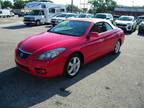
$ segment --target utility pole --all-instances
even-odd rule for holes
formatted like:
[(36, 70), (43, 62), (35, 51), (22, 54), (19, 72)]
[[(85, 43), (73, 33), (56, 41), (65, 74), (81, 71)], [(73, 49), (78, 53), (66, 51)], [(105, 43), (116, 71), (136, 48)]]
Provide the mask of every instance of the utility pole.
[(71, 0), (71, 14), (73, 11), (73, 0)]
[(132, 7), (134, 7), (134, 0), (132, 2)]
[(0, 10), (2, 8), (1, 1), (0, 2)]

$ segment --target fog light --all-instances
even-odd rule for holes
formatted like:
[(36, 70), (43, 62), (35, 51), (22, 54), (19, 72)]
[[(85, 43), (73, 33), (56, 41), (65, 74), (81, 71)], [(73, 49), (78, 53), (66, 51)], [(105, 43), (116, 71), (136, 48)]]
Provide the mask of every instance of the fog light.
[(47, 73), (45, 69), (39, 68), (35, 68), (35, 69), (38, 74), (46, 74)]

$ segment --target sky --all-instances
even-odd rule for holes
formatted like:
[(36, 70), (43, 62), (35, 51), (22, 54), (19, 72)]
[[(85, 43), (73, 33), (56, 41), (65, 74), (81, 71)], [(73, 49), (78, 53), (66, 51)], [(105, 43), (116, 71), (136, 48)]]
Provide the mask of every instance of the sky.
[[(131, 6), (144, 6), (144, 0), (113, 0), (116, 1), (118, 5)], [(71, 2), (71, 0), (51, 0), (55, 3), (60, 4), (70, 4)], [(74, 5), (81, 7), (83, 6), (79, 4), (81, 3), (79, 2), (84, 3), (84, 1), (85, 1), (85, 4), (88, 0), (73, 0), (74, 1)]]

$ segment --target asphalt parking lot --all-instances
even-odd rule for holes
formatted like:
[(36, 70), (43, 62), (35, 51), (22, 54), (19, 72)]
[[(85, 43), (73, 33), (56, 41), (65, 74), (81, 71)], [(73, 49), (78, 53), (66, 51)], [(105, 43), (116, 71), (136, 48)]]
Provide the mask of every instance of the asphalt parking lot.
[(0, 108), (25, 108), (29, 107), (40, 108), (144, 108), (144, 37), (137, 36), (137, 31), (131, 34), (126, 35), (125, 43), (122, 47), (120, 55), (115, 55), (109, 54), (88, 64), (83, 67), (78, 75), (72, 79), (67, 79), (62, 77), (47, 79), (32, 76), (26, 73), (22, 72), (15, 67), (14, 56), (14, 51), (16, 46), (18, 42), (24, 39), (29, 36), (43, 32), (47, 31), (48, 27), (47, 25), (36, 27), (30, 27), (26, 26), (21, 23), (15, 24), (9, 25), (10, 24), (0, 26)]

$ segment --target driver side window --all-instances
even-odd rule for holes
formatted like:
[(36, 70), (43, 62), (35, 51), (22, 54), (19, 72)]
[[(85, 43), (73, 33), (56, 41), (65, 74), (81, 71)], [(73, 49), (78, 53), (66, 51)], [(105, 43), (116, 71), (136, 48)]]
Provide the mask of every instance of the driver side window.
[(91, 32), (95, 32), (100, 33), (107, 31), (106, 28), (106, 27), (103, 22), (99, 22), (95, 24), (94, 25), (91, 31)]
[(91, 32), (93, 32), (102, 33), (113, 29), (108, 23), (104, 22), (100, 22), (95, 24), (94, 25), (91, 30)]
[(101, 22), (95, 24), (94, 25), (91, 30), (91, 32), (95, 32), (100, 33), (102, 32), (103, 23)]

